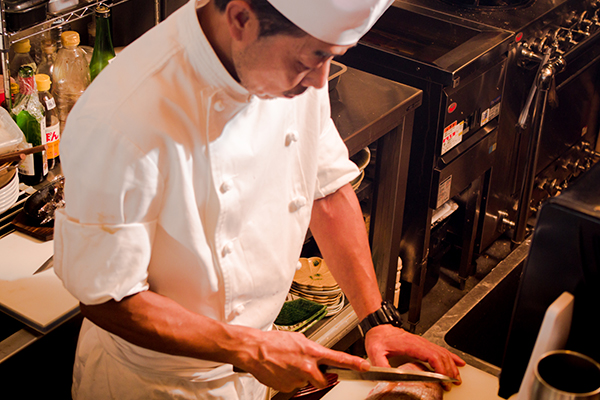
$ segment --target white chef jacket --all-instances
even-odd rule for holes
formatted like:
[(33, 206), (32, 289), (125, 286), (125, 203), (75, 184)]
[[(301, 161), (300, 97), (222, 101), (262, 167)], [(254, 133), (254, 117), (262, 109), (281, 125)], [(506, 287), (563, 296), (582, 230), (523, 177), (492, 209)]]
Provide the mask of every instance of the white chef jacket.
[[(66, 181), (65, 190), (66, 208), (55, 216), (55, 270), (67, 289), (85, 305), (115, 300), (149, 289), (172, 299), (192, 311), (223, 322), (268, 330), (277, 315), (291, 284), (310, 219), (312, 202), (335, 191), (359, 174), (330, 117), (328, 91), (311, 88), (297, 98), (265, 100), (252, 96), (228, 74), (205, 38), (196, 16), (196, 0), (191, 1), (128, 47), (93, 82), (71, 111), (61, 142), (61, 162)], [(79, 382), (84, 377), (106, 373), (105, 379), (123, 379), (123, 373), (109, 372), (110, 368), (88, 360), (109, 359), (137, 374), (154, 374), (197, 382), (212, 382), (232, 376), (231, 366), (192, 358), (169, 355), (138, 347), (86, 321), (80, 339), (74, 375), (74, 392), (94, 391), (92, 398), (101, 398), (98, 388)]]

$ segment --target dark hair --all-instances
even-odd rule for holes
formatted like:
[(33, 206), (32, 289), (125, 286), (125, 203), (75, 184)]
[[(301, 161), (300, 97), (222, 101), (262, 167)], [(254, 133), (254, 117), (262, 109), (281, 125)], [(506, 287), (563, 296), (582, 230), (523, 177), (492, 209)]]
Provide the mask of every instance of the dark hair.
[[(303, 36), (307, 33), (293, 23), (276, 9), (266, 0), (243, 0), (248, 3), (257, 16), (260, 24), (260, 28), (259, 37), (272, 36), (278, 34), (285, 34), (297, 37)], [(220, 12), (224, 12), (227, 5), (231, 0), (214, 0), (217, 8)]]

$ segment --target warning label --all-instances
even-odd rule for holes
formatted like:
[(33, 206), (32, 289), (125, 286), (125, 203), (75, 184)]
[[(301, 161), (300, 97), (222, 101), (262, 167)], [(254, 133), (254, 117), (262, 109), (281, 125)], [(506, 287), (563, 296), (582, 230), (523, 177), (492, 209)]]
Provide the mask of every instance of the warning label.
[(458, 123), (455, 121), (444, 129), (443, 136), (441, 153), (442, 155), (457, 145), (462, 141), (462, 137), (464, 129), (464, 121)]

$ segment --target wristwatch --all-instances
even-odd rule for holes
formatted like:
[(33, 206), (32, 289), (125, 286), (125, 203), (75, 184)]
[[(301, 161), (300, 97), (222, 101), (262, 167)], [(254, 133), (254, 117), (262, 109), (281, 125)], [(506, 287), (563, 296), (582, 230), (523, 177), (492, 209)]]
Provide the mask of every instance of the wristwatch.
[(359, 324), (359, 328), (363, 338), (370, 329), (378, 325), (389, 324), (396, 327), (401, 327), (402, 325), (401, 316), (398, 310), (390, 303), (385, 300), (381, 302), (381, 308), (364, 318)]

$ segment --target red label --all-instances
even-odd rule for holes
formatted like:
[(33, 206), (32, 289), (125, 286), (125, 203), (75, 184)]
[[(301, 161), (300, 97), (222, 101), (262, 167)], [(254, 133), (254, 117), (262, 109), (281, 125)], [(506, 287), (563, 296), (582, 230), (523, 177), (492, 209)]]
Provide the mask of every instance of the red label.
[(450, 104), (448, 108), (448, 113), (451, 113), (455, 111), (457, 107), (457, 103), (453, 102), (455, 103)]
[(516, 42), (520, 42), (521, 41), (523, 37), (523, 33), (521, 32), (520, 32), (516, 35), (515, 40)]

